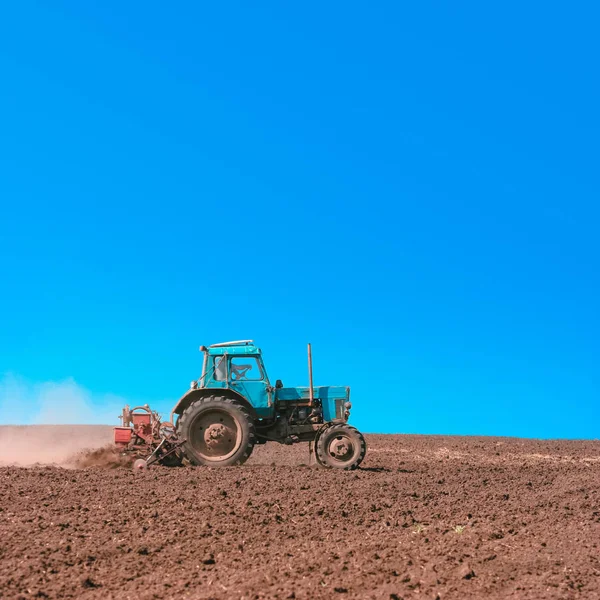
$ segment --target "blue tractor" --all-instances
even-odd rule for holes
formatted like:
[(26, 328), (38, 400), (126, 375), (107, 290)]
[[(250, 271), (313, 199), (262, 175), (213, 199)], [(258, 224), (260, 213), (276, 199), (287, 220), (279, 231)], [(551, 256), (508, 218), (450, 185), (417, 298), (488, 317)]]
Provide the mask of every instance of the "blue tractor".
[(351, 408), (349, 386), (312, 386), (312, 358), (309, 344), (309, 387), (284, 387), (280, 379), (272, 386), (266, 371), (261, 351), (252, 340), (242, 340), (199, 347), (203, 355), (202, 375), (178, 401), (171, 414), (179, 455), (193, 464), (215, 466), (227, 466), (243, 464), (250, 456), (255, 445), (270, 441), (286, 444), (309, 442), (317, 462), (322, 466), (348, 470), (355, 469), (363, 461), (366, 451), (366, 443), (361, 433), (347, 423)]

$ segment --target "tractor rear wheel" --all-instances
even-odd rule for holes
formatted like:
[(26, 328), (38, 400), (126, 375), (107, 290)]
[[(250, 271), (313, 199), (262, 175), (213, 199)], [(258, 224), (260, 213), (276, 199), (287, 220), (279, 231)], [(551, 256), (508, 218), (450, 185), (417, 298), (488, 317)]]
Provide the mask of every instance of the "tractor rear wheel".
[(233, 399), (222, 396), (207, 396), (191, 404), (183, 413), (178, 422), (178, 435), (186, 441), (183, 446), (185, 455), (192, 464), (212, 466), (227, 466), (243, 464), (250, 457), (255, 441), (255, 427), (253, 418), (244, 405)]
[(315, 454), (317, 462), (322, 466), (346, 470), (351, 470), (355, 469), (360, 465), (364, 458), (366, 453), (366, 443), (364, 438), (360, 432), (355, 428), (346, 424), (341, 423), (332, 425), (326, 428), (319, 433), (315, 441)]

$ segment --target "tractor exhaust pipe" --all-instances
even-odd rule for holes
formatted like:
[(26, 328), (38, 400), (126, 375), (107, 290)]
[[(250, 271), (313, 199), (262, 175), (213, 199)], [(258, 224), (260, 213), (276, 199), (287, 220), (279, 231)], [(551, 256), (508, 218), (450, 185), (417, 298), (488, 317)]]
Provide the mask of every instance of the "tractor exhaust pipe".
[(312, 361), (312, 356), (311, 345), (309, 342), (308, 347), (308, 362), (309, 384), (309, 406), (313, 408), (314, 400), (313, 380)]

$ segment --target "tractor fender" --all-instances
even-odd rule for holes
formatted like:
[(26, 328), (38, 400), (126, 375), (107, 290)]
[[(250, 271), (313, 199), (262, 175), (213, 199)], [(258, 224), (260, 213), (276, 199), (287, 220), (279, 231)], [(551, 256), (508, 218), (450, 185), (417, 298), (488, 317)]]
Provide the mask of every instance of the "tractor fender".
[(175, 415), (181, 415), (192, 403), (201, 398), (218, 395), (231, 398), (236, 400), (247, 408), (253, 418), (257, 417), (253, 406), (249, 403), (245, 397), (230, 388), (198, 388), (188, 390), (178, 401), (171, 412), (170, 419), (173, 424)]

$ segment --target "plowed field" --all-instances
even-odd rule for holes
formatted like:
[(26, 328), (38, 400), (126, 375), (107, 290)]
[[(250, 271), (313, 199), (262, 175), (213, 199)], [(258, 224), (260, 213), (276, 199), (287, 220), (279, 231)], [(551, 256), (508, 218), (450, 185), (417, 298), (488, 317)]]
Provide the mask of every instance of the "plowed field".
[(456, 598), (600, 598), (600, 442), (534, 441), (512, 439), (367, 435), (369, 450), (362, 468), (354, 472), (328, 471), (309, 466), (307, 446), (258, 446), (247, 466), (223, 469), (159, 467), (135, 473), (125, 468), (0, 467), (0, 598), (129, 598), (133, 599), (208, 598), (386, 598)]

